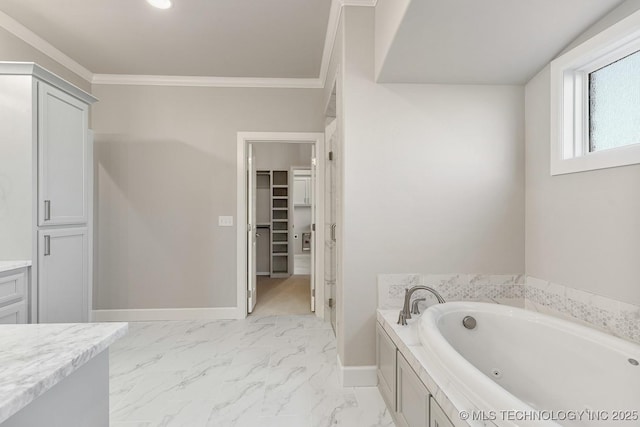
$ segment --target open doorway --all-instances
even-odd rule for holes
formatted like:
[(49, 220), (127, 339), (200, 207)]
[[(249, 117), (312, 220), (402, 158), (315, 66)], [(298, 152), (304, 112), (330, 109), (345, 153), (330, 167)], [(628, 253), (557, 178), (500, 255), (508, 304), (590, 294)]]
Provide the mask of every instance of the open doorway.
[(316, 284), (324, 283), (323, 268), (315, 268), (324, 265), (323, 241), (315, 238), (317, 233), (323, 233), (323, 198), (315, 195), (323, 195), (323, 173), (317, 174), (322, 160), (315, 154), (324, 150), (323, 134), (275, 133), (238, 133), (238, 140), (238, 225), (238, 310), (245, 315), (252, 313), (256, 315), (315, 314), (323, 318), (324, 308), (321, 303), (318, 311), (315, 300), (323, 301), (323, 287), (317, 288)]

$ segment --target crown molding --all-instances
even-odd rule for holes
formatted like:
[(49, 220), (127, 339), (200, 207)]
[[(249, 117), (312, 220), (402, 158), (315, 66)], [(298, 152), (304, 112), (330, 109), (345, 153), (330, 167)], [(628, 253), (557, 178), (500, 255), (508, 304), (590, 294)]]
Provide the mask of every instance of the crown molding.
[(88, 104), (95, 103), (98, 99), (57, 75), (43, 68), (37, 64), (32, 62), (0, 62), (0, 75), (27, 75), (35, 77), (54, 86), (62, 89), (71, 95)]
[(91, 83), (97, 85), (133, 85), (166, 86), (265, 88), (324, 88), (342, 10), (346, 6), (376, 7), (377, 0), (332, 0), (319, 76), (318, 78), (246, 78), (195, 76), (130, 75), (118, 74), (95, 74), (74, 60), (5, 13), (0, 11), (0, 26), (4, 29)]
[(324, 87), (326, 84), (328, 69), (338, 29), (342, 8), (348, 6), (375, 7), (377, 4), (377, 0), (332, 0), (323, 51), (323, 55), (321, 63), (320, 76), (319, 78)]
[(346, 0), (332, 0), (327, 28), (325, 37), (325, 41), (321, 63), (320, 74), (319, 78), (324, 87), (326, 84), (327, 75), (334, 44), (338, 29), (343, 3)]
[(179, 86), (202, 87), (227, 87), (250, 88), (292, 88), (299, 89), (322, 88), (324, 83), (318, 78), (244, 78), (222, 77), (196, 76), (172, 76), (150, 75), (131, 75), (109, 74), (94, 74), (93, 78), (91, 82), (96, 85), (135, 85), (158, 86)]
[(93, 76), (92, 72), (68, 56), (32, 31), (5, 13), (0, 11), (0, 26), (7, 31), (25, 42), (70, 70), (87, 81), (91, 82)]

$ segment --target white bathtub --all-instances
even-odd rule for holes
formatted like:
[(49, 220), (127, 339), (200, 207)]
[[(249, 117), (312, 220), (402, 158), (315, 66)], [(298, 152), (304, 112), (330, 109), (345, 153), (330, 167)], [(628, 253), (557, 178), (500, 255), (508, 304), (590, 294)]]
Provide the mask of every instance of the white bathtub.
[[(640, 361), (640, 346), (580, 325), (537, 313), (495, 304), (464, 302), (454, 302), (430, 307), (419, 319), (419, 334), (422, 345), (435, 363), (426, 369), (436, 369), (459, 389), (480, 411), (469, 415), (469, 420), (483, 418), (499, 425), (536, 426), (640, 426), (640, 367), (631, 363), (630, 359)], [(461, 322), (465, 316), (473, 316), (478, 324), (474, 329), (466, 329)]]

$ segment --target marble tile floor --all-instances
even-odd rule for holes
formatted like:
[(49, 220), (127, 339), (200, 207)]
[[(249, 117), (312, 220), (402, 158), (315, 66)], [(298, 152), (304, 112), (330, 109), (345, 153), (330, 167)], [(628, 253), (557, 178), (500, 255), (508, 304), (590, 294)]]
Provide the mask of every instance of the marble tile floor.
[(158, 426), (215, 427), (235, 426), (240, 427), (359, 427), (394, 426), (377, 388), (344, 388), (339, 385), (336, 358), (336, 341), (330, 325), (310, 315), (251, 317), (244, 320), (176, 322), (148, 322), (130, 323), (129, 334), (110, 348), (110, 427), (154, 427)]

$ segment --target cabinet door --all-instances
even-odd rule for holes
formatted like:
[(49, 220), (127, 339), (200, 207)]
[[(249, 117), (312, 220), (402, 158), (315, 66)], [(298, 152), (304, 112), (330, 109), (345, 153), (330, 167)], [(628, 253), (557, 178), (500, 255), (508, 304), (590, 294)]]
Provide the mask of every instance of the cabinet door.
[(308, 204), (307, 199), (307, 181), (305, 178), (296, 177), (293, 183), (293, 199), (294, 205), (303, 205)]
[(86, 227), (65, 229), (45, 230), (39, 230), (38, 265), (38, 323), (71, 323), (88, 321), (89, 302), (88, 297), (89, 284), (88, 275), (88, 234)]
[(400, 425), (406, 427), (429, 427), (429, 399), (430, 395), (427, 389), (423, 384), (402, 355), (398, 352), (397, 375), (397, 420)]
[(397, 351), (395, 345), (377, 321), (376, 324), (376, 347), (377, 365), (378, 387), (380, 392), (391, 412), (395, 412), (396, 408), (396, 401), (395, 397), (396, 393), (396, 355)]
[(453, 425), (442, 409), (432, 397), (430, 399), (430, 407), (431, 415), (430, 427), (454, 427)]
[(6, 306), (0, 307), (0, 325), (15, 324), (22, 324), (27, 323), (27, 318), (26, 305), (24, 301), (12, 304)]
[(19, 269), (13, 270), (6, 272), (0, 273), (0, 305), (4, 305), (13, 302), (21, 301), (25, 299), (27, 282), (26, 277), (26, 268)]
[(87, 178), (88, 108), (86, 104), (67, 94), (42, 82), (38, 82), (38, 225), (83, 224), (87, 222), (87, 201), (88, 197)]

